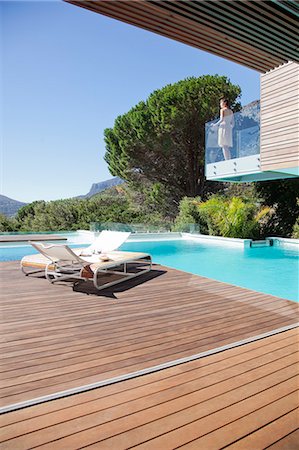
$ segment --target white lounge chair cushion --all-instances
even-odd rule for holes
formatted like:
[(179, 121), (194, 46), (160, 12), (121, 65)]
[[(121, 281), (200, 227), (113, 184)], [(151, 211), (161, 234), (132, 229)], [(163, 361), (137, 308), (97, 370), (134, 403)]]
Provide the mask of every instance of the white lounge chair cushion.
[(90, 256), (94, 254), (104, 253), (111, 252), (117, 249), (127, 240), (131, 233), (129, 232), (123, 232), (115, 231), (103, 230), (90, 246), (82, 250), (80, 254), (82, 256)]

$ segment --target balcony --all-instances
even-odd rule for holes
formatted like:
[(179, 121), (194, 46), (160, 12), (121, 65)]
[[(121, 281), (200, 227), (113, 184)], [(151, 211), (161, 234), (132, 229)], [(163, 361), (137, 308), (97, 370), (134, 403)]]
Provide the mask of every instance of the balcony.
[(219, 125), (215, 125), (216, 120), (207, 123), (205, 127), (206, 147), (206, 177), (210, 180), (233, 181), (246, 181), (247, 177), (249, 181), (256, 178), (261, 173), (260, 156), (260, 101), (255, 101), (244, 107), (241, 111), (234, 114), (234, 125), (232, 131), (232, 140), (233, 146), (229, 148), (231, 158), (225, 161), (222, 149), (218, 144), (218, 135)]
[(205, 130), (205, 140), (206, 144), (205, 159), (205, 172), (207, 180), (238, 182), (242, 182), (259, 181), (286, 178), (291, 178), (298, 176), (297, 171), (278, 168), (275, 170), (263, 170), (263, 156), (261, 153), (260, 136), (261, 138), (260, 121), (260, 101), (255, 101), (244, 107), (241, 111), (234, 114), (234, 125), (232, 129), (232, 147), (229, 148), (230, 155), (230, 159), (225, 160), (222, 148), (218, 144), (218, 135), (219, 125), (214, 124), (219, 121), (216, 120), (206, 123)]

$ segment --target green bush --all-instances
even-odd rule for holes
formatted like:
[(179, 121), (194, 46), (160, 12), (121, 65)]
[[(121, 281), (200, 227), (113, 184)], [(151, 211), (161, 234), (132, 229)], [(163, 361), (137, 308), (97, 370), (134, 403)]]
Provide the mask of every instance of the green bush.
[(5, 215), (0, 213), (0, 232), (10, 232), (14, 231), (15, 227), (15, 223), (14, 219), (6, 217)]
[(241, 238), (251, 238), (256, 239), (264, 236), (264, 230), (271, 214), (270, 208), (266, 207), (261, 208), (255, 201), (251, 200), (246, 201), (241, 198), (236, 197), (228, 198), (215, 195), (205, 202), (201, 202), (199, 198), (184, 198), (180, 204), (180, 211), (175, 223), (175, 230), (180, 231), (184, 224), (194, 223), (198, 224), (201, 233), (226, 237)]
[(207, 232), (205, 222), (201, 220), (200, 212), (198, 206), (201, 202), (201, 198), (199, 197), (192, 198), (188, 197), (184, 197), (180, 202), (179, 207), (179, 213), (175, 220), (172, 230), (177, 232), (184, 231), (189, 231), (189, 225), (194, 224), (198, 225), (199, 231), (202, 233)]
[(243, 238), (257, 238), (261, 237), (262, 226), (263, 226), (266, 218), (270, 216), (270, 208), (266, 207), (260, 209), (258, 205), (251, 201), (245, 202), (242, 198), (234, 197), (228, 199), (215, 196), (198, 206), (208, 225), (209, 234), (218, 235), (226, 237)]
[[(292, 237), (296, 239), (299, 239), (299, 216), (298, 216), (295, 223), (293, 227)], [(297, 198), (297, 203), (299, 207), (299, 198)]]
[(298, 218), (295, 224), (294, 224), (292, 237), (296, 239), (299, 239), (299, 218)]

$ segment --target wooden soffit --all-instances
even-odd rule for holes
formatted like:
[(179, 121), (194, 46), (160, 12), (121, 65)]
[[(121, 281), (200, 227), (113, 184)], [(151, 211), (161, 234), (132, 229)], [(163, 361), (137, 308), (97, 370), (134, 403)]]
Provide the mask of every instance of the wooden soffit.
[(191, 0), (174, 0), (170, 1), (158, 0), (99, 0), (95, 1), (75, 0), (64, 0), (67, 2), (156, 33), (211, 53), (243, 65), (261, 72), (265, 72), (288, 61), (299, 62), (299, 1), (295, 0)]

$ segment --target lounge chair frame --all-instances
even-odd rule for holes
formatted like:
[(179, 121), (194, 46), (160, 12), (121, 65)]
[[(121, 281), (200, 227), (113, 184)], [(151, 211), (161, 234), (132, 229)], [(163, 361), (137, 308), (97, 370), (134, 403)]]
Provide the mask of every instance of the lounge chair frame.
[[(146, 257), (143, 257), (139, 259), (130, 259), (123, 262), (115, 261), (111, 262), (111, 267), (104, 267), (106, 268), (97, 267), (94, 271), (92, 277), (88, 276), (84, 276), (84, 271), (88, 270), (89, 266), (75, 268), (72, 266), (50, 262), (45, 269), (45, 275), (48, 281), (53, 284), (60, 281), (78, 280), (83, 281), (88, 281), (92, 279), (94, 286), (97, 290), (101, 290), (128, 280), (149, 272), (152, 268), (152, 261), (150, 256)], [(99, 283), (101, 273), (103, 276), (108, 274), (121, 275), (122, 278), (109, 282), (103, 284)], [(145, 266), (147, 267), (135, 272), (130, 272), (130, 264)], [(124, 270), (114, 270), (114, 268), (118, 268), (118, 267)]]
[(32, 274), (41, 273), (45, 273), (45, 268), (36, 269), (32, 270), (28, 270), (21, 264), (20, 263), (20, 267), (22, 271), (25, 276), (28, 276)]
[[(101, 290), (119, 283), (129, 279), (135, 278), (148, 272), (152, 269), (152, 260), (149, 254), (147, 257), (144, 257), (137, 260), (135, 259), (129, 260), (119, 265), (124, 267), (122, 271), (116, 270), (112, 270), (108, 268), (103, 269), (99, 268), (95, 270), (93, 278), (93, 283), (97, 290)], [(98, 275), (101, 274), (107, 274), (107, 273), (111, 274), (122, 275), (123, 278), (106, 283), (103, 285), (98, 284)], [(144, 269), (137, 271), (139, 272), (133, 273), (128, 271), (128, 267), (131, 263), (135, 264), (147, 265), (148, 267)]]
[[(70, 281), (74, 280), (81, 281), (85, 281), (92, 280), (94, 286), (97, 290), (101, 290), (147, 273), (152, 269), (152, 260), (150, 254), (123, 252), (111, 252), (109, 255), (113, 258), (113, 254), (122, 255), (122, 259), (111, 259), (110, 261), (97, 263), (89, 261), (77, 255), (66, 245), (61, 245), (69, 255), (69, 259), (60, 260), (56, 258), (51, 258), (47, 252), (47, 247), (38, 243), (30, 242), (48, 261), (43, 267), (30, 271), (25, 270), (21, 260), (21, 269), (26, 276), (34, 273), (43, 272), (48, 281), (53, 284), (60, 281)], [(104, 277), (100, 277), (108, 274), (121, 275), (121, 278), (102, 284), (98, 281)], [(129, 271), (133, 264), (135, 272)], [(49, 248), (57, 247), (57, 244), (48, 247)]]

